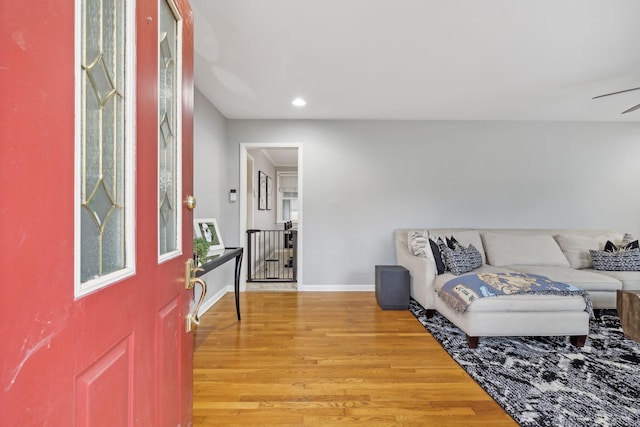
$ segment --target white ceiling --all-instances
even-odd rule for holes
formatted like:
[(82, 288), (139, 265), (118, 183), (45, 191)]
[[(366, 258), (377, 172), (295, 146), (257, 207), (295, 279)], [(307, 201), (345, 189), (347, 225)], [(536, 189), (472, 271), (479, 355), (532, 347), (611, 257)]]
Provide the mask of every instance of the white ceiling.
[(267, 149), (262, 149), (258, 150), (276, 167), (298, 167), (298, 148), (275, 148), (271, 147)]
[[(244, 0), (191, 0), (195, 22), (195, 82), (200, 91), (229, 119), (356, 119), (640, 121), (640, 111), (621, 115), (622, 111), (640, 103), (640, 91), (594, 100), (596, 95), (640, 86), (640, 0)], [(291, 100), (297, 96), (305, 97), (308, 105), (303, 108), (292, 107)]]

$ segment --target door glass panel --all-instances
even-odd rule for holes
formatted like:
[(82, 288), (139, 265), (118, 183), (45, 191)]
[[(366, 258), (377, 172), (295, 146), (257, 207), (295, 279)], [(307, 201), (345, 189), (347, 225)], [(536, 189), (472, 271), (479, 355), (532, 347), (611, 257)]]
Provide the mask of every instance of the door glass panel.
[(178, 194), (179, 184), (178, 163), (179, 137), (177, 92), (178, 46), (178, 20), (170, 4), (165, 0), (159, 0), (159, 7), (159, 91), (159, 145), (159, 172), (158, 181), (159, 197), (158, 201), (159, 245), (159, 253), (161, 257), (178, 250), (179, 213)]
[(79, 17), (81, 33), (80, 42), (80, 125), (79, 138), (80, 152), (79, 156), (80, 168), (79, 186), (80, 212), (80, 283), (95, 281), (127, 267), (127, 225), (127, 210), (132, 209), (128, 205), (125, 184), (130, 173), (127, 169), (125, 155), (130, 152), (126, 148), (126, 73), (126, 41), (127, 31), (125, 2), (117, 0), (89, 0), (81, 2)]

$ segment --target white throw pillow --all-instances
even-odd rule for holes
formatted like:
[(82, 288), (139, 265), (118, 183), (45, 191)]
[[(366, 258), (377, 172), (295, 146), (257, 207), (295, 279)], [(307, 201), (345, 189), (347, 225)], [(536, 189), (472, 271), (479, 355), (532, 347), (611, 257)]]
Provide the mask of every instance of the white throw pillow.
[(568, 261), (571, 267), (576, 269), (593, 268), (593, 261), (589, 250), (602, 250), (607, 240), (608, 240), (606, 236), (593, 237), (570, 234), (561, 234), (554, 237), (555, 238)]
[(411, 230), (408, 234), (408, 244), (410, 252), (414, 255), (422, 258), (426, 258), (434, 261), (434, 257), (430, 246), (428, 232), (425, 230)]
[(570, 266), (569, 262), (563, 253), (558, 244), (551, 235), (541, 234), (533, 234), (523, 235), (492, 233), (487, 233), (482, 235), (483, 242), (488, 264), (496, 266), (523, 265), (535, 265)]

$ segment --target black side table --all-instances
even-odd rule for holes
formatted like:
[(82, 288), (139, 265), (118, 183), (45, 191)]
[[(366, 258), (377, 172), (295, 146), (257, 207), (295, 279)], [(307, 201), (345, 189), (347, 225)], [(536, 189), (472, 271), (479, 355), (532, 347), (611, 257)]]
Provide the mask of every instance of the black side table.
[(378, 305), (383, 309), (389, 309), (404, 310), (408, 309), (410, 298), (410, 274), (408, 270), (401, 266), (393, 265), (375, 265), (375, 294)]
[(201, 270), (197, 271), (196, 276), (197, 278), (216, 268), (230, 260), (235, 258), (235, 272), (234, 289), (237, 319), (241, 320), (239, 301), (239, 287), (241, 266), (243, 255), (243, 247), (230, 247), (224, 249), (224, 251), (220, 254), (208, 257), (208, 261), (200, 266)]

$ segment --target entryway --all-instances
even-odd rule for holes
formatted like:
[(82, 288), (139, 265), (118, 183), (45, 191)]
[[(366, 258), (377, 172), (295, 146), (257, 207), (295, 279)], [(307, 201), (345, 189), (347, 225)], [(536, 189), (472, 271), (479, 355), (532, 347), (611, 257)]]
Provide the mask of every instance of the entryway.
[(240, 144), (240, 238), (247, 251), (243, 268), (241, 288), (248, 291), (259, 290), (285, 290), (294, 291), (300, 288), (302, 271), (302, 145), (297, 143), (252, 144)]

